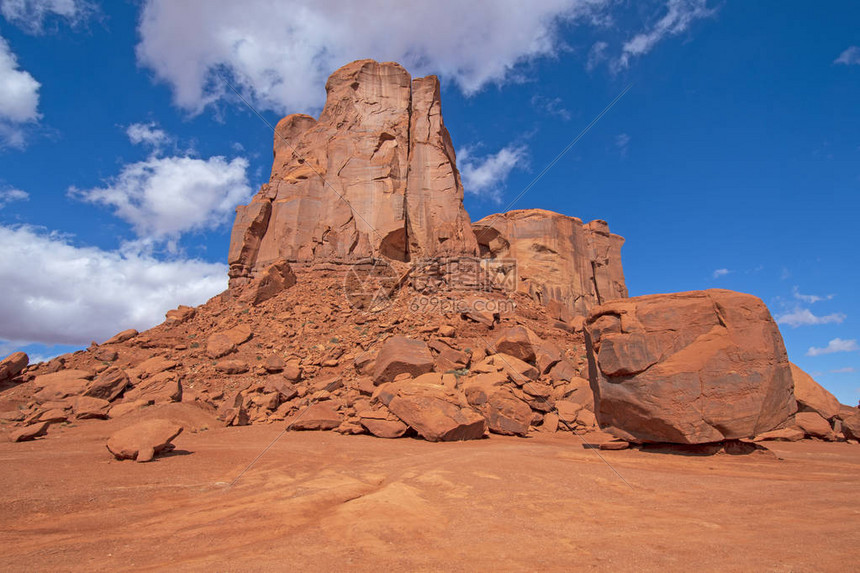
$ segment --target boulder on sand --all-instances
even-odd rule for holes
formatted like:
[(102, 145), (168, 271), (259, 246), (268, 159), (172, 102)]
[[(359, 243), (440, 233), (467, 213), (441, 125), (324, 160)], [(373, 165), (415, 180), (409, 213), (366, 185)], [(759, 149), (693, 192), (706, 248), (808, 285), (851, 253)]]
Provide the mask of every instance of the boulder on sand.
[(107, 443), (107, 448), (118, 460), (131, 459), (141, 462), (151, 461), (157, 455), (174, 449), (172, 442), (183, 430), (182, 426), (163, 419), (155, 419), (141, 422), (125, 428), (112, 435)]
[(462, 394), (443, 385), (429, 384), (413, 380), (391, 384), (393, 396), (388, 404), (389, 410), (406, 424), (414, 429), (420, 436), (429, 441), (453, 441), (483, 438), (487, 426), (484, 418), (471, 408)]
[(693, 291), (615, 300), (595, 308), (586, 323), (586, 338), (591, 386), (594, 392), (596, 416), (600, 426), (625, 439), (637, 442), (665, 442), (693, 444), (752, 437), (773, 429), (795, 412), (792, 375), (781, 335), (765, 305), (757, 297), (725, 290)]

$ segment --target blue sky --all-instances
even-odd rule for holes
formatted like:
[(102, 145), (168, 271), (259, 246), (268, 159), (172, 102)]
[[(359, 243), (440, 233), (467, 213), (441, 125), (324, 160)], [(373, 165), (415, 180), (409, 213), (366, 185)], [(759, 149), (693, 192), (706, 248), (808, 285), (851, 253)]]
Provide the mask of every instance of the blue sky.
[(96, 3), (82, 0), (0, 0), (0, 286), (0, 355), (22, 348), (42, 358), (99, 341), (122, 329), (152, 327), (172, 306), (201, 303), (226, 287), (226, 255), (234, 206), (247, 201), (268, 177), (272, 134), (222, 83), (225, 76), (273, 123), (288, 112), (318, 113), (324, 99), (324, 79), (338, 66), (363, 57), (399, 61), (416, 76), (436, 72), (443, 81), (443, 112), (458, 151), (472, 220), (504, 209), (564, 147), (628, 85), (630, 91), (511, 208), (540, 207), (587, 219), (601, 218), (626, 239), (623, 262), (630, 295), (721, 287), (761, 296), (779, 321), (790, 357), (849, 405), (860, 399), (860, 313), (856, 218), (860, 210), (860, 13), (859, 3), (566, 0), (408, 3), (288, 2), (206, 0)]

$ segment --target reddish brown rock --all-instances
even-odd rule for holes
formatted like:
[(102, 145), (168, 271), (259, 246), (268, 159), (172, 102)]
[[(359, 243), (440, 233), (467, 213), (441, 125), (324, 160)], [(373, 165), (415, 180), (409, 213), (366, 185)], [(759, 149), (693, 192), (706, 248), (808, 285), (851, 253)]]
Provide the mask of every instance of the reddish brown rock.
[(801, 369), (792, 363), (791, 369), (794, 386), (794, 392), (799, 411), (815, 412), (827, 420), (831, 420), (839, 414), (841, 406), (837, 398), (819, 384)]
[(106, 344), (118, 344), (129, 340), (137, 336), (140, 333), (134, 329), (129, 329), (121, 332), (115, 335), (103, 343)]
[(783, 428), (762, 433), (754, 438), (754, 442), (765, 441), (782, 441), (795, 442), (801, 440), (805, 437), (804, 431), (798, 428)]
[(282, 358), (276, 354), (272, 354), (267, 357), (264, 363), (265, 370), (269, 373), (278, 373), (283, 372), (286, 364)]
[(129, 379), (126, 373), (122, 369), (115, 367), (111, 367), (99, 374), (92, 382), (87, 385), (84, 395), (89, 397), (103, 399), (108, 401), (112, 401), (119, 397), (127, 387), (129, 383)]
[(807, 436), (814, 437), (829, 441), (834, 441), (836, 437), (834, 432), (828, 421), (816, 412), (798, 412), (795, 416), (795, 425), (802, 430)]
[(206, 348), (207, 356), (214, 359), (220, 358), (236, 351), (236, 345), (225, 333), (217, 333), (207, 337)]
[(315, 403), (300, 411), (293, 422), (288, 424), (288, 428), (295, 430), (331, 430), (337, 428), (342, 423), (343, 418), (329, 401)]
[(849, 415), (845, 415), (841, 417), (842, 427), (842, 433), (846, 439), (860, 440), (860, 413), (853, 413)]
[(399, 261), (441, 255), (474, 255), (477, 251), (468, 216), (462, 206), (463, 191), (455, 165), (453, 147), (441, 117), (437, 78), (431, 77), (414, 80), (399, 64), (362, 60), (347, 65), (334, 72), (326, 84), (327, 102), (318, 121), (306, 115), (291, 115), (281, 120), (276, 127), (273, 166), (270, 180), (246, 207), (238, 207), (229, 250), (231, 289), (240, 287), (271, 265), (282, 261), (304, 265), (319, 262), (352, 262), (382, 257)]
[(498, 215), (491, 215), (472, 224), (483, 256), (495, 259), (512, 259), (516, 261), (518, 280), (515, 287), (545, 305), (555, 300), (558, 309), (566, 310), (557, 317), (568, 320), (578, 315), (586, 315), (595, 306), (610, 300), (627, 296), (620, 254), (624, 239), (609, 232), (608, 225), (603, 221), (597, 220), (584, 225), (580, 219), (538, 209), (512, 211)]
[(497, 353), (502, 353), (513, 356), (525, 362), (533, 362), (536, 357), (536, 348), (540, 346), (542, 342), (539, 337), (526, 327), (520, 326), (516, 326), (501, 330), (495, 339), (493, 345)]
[(92, 354), (95, 359), (104, 362), (111, 362), (115, 361), (118, 357), (118, 353), (115, 349), (111, 348), (99, 347), (91, 349)]
[(61, 400), (68, 397), (82, 394), (89, 384), (92, 373), (84, 370), (68, 369), (70, 370), (61, 370), (55, 373), (38, 376), (33, 383), (35, 391), (34, 398), (40, 402), (45, 402), (55, 400)]
[(15, 442), (29, 441), (44, 435), (50, 425), (50, 422), (38, 422), (12, 431), (9, 435), (10, 441)]
[(15, 352), (0, 361), (0, 381), (4, 381), (13, 378), (23, 371), (29, 363), (29, 358), (27, 354), (23, 352)]
[(296, 276), (291, 267), (286, 261), (280, 261), (269, 266), (260, 272), (256, 278), (250, 282), (241, 295), (242, 300), (249, 302), (253, 305), (258, 305), (278, 295), (282, 292), (295, 285), (297, 280)]
[(414, 377), (432, 371), (434, 366), (434, 361), (427, 346), (423, 341), (410, 339), (403, 336), (394, 336), (385, 341), (378, 353), (374, 363), (373, 378), (376, 384), (393, 380), (398, 374), (407, 373)]
[(76, 399), (73, 406), (73, 409), (76, 419), (102, 419), (107, 418), (111, 405), (107, 400), (85, 396), (81, 396)]
[(251, 369), (246, 363), (240, 360), (222, 360), (215, 365), (215, 369), (219, 372), (230, 375), (242, 374), (247, 372)]
[(586, 343), (597, 417), (601, 426), (626, 439), (639, 442), (668, 442), (692, 444), (751, 437), (770, 430), (786, 420), (795, 409), (791, 372), (780, 333), (765, 305), (754, 296), (723, 290), (710, 290), (617, 300), (595, 308), (586, 324)]
[(169, 324), (179, 324), (187, 321), (194, 317), (196, 312), (195, 308), (183, 305), (181, 305), (177, 308), (166, 312), (166, 322)]
[(482, 409), (490, 431), (494, 433), (505, 435), (518, 435), (523, 436), (527, 434), (532, 416), (531, 410), (528, 404), (514, 396), (510, 391), (499, 389), (489, 395), (486, 405)]
[(183, 431), (183, 427), (167, 420), (157, 419), (140, 422), (123, 429), (113, 434), (107, 442), (107, 448), (118, 460), (131, 459), (141, 463), (150, 461), (159, 454), (173, 450), (172, 441)]
[(456, 441), (482, 438), (486, 429), (486, 420), (469, 406), (464, 396), (456, 391), (441, 385), (425, 384), (413, 380), (390, 385), (392, 396), (388, 404), (389, 410), (401, 420), (416, 431), (420, 436), (429, 441)]

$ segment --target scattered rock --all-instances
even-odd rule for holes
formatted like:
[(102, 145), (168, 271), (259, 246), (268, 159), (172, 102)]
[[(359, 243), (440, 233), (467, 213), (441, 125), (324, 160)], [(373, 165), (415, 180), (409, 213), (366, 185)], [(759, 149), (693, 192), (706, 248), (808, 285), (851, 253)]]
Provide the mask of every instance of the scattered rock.
[(828, 421), (815, 412), (798, 412), (795, 416), (795, 423), (806, 435), (829, 441), (834, 441), (836, 437)]
[(129, 383), (129, 378), (125, 371), (116, 367), (110, 367), (97, 376), (94, 381), (88, 384), (84, 392), (84, 396), (106, 400), (110, 403), (120, 396), (127, 387)]
[(230, 375), (242, 374), (247, 372), (251, 369), (246, 363), (240, 360), (222, 360), (215, 365), (216, 371)]
[(207, 356), (214, 359), (220, 358), (236, 351), (236, 345), (225, 333), (217, 333), (207, 337), (206, 349)]
[(496, 338), (493, 344), (496, 353), (503, 353), (514, 357), (525, 362), (534, 362), (536, 358), (536, 354), (535, 349), (542, 344), (541, 339), (535, 335), (532, 331), (522, 326), (516, 326), (508, 328), (502, 330)]
[(74, 414), (76, 419), (106, 419), (111, 408), (111, 404), (107, 400), (86, 396), (81, 396), (75, 400), (73, 408)]
[(185, 322), (189, 320), (195, 316), (196, 310), (195, 308), (183, 305), (181, 305), (176, 309), (171, 310), (166, 313), (166, 323), (173, 325)]
[(805, 437), (804, 431), (798, 428), (781, 428), (762, 433), (754, 438), (754, 442), (765, 441), (780, 441), (797, 442)]
[(794, 392), (799, 411), (815, 412), (827, 420), (831, 420), (839, 414), (841, 406), (836, 397), (820, 385), (805, 372), (794, 364), (790, 364), (794, 386)]

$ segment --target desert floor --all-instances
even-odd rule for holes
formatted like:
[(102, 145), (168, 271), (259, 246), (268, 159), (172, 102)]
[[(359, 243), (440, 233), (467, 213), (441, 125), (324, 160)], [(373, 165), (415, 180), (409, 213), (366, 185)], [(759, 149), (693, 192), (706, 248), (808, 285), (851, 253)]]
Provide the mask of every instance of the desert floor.
[(281, 431), (281, 425), (220, 428), (207, 414), (183, 410), (176, 404), (159, 413), (182, 421), (186, 428), (172, 454), (147, 464), (114, 461), (103, 445), (119, 422), (88, 422), (52, 431), (48, 438), (26, 443), (0, 442), (0, 569), (11, 571), (159, 569), (234, 571), (283, 570), (321, 571), (342, 570), (526, 570), (847, 571), (860, 569), (860, 447), (842, 443), (769, 443), (772, 454), (698, 456), (652, 453), (635, 450), (599, 452), (623, 479), (577, 437), (567, 434), (435, 444), (415, 439), (386, 440), (365, 436), (343, 436), (330, 432), (286, 432), (233, 486), (229, 485)]

